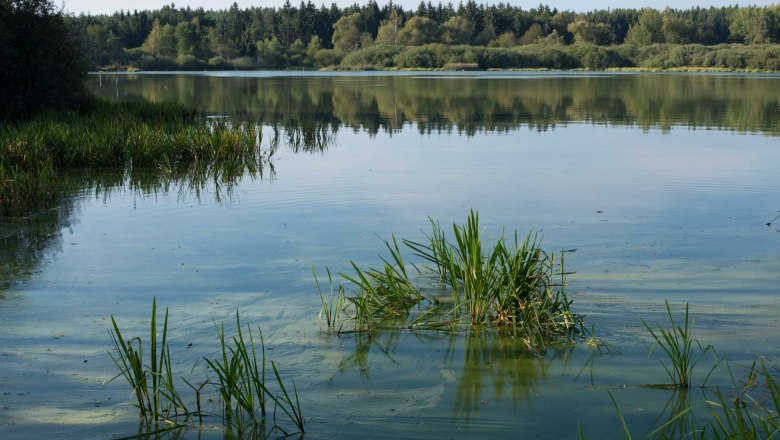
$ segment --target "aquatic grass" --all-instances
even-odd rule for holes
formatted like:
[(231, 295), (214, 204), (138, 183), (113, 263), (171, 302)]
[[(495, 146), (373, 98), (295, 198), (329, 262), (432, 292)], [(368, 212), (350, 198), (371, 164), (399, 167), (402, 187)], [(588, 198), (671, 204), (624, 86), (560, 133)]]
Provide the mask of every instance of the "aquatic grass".
[[(294, 401), (291, 397), (286, 387), (276, 366), (275, 362), (271, 361), (272, 368), (278, 385), (282, 395), (274, 395), (269, 392), (269, 396), (273, 399), (277, 406), (287, 415), (289, 419), (298, 429), (301, 434), (305, 433), (304, 419), (302, 413), (297, 388), (293, 379), (292, 381)], [(291, 434), (275, 423), (275, 427), (283, 432), (286, 436)]]
[(265, 349), (261, 332), (260, 336), (260, 352), (261, 358), (258, 362), (256, 347), (251, 329), (247, 326), (248, 338), (248, 345), (241, 327), (240, 316), (237, 310), (236, 315), (236, 327), (237, 335), (228, 341), (226, 335), (224, 322), (217, 326), (221, 357), (214, 359), (204, 358), (208, 366), (217, 376), (216, 380), (211, 382), (217, 389), (223, 404), (223, 415), (226, 425), (234, 428), (240, 433), (257, 428), (259, 424), (263, 423), (266, 412), (266, 397), (265, 378), (266, 365)]
[[(483, 244), (478, 212), (472, 210), (465, 225), (453, 225), (454, 242), (450, 242), (438, 223), (429, 217), (433, 232), (425, 235), (427, 241), (398, 240), (395, 236), (383, 242), (390, 257), (382, 257), (383, 267), (362, 269), (351, 260), (352, 274), (339, 273), (348, 286), (339, 286), (348, 304), (343, 310), (346, 315), (344, 322), (354, 323), (353, 331), (371, 333), (384, 326), (451, 331), (459, 326), (490, 326), (523, 339), (531, 347), (541, 347), (556, 341), (566, 341), (586, 333), (581, 316), (574, 314), (565, 292), (566, 278), (562, 252), (560, 260), (541, 249), (541, 239), (529, 233), (522, 241), (516, 232), (513, 241), (508, 241), (502, 233), (492, 247)], [(402, 249), (421, 259), (424, 265), (406, 261)], [(329, 319), (335, 317), (326, 314), (329, 329), (336, 328)]]
[(205, 121), (197, 111), (175, 104), (163, 103), (128, 102), (118, 103), (92, 98), (78, 110), (43, 113), (24, 121), (0, 122), (0, 216), (21, 215), (52, 203), (58, 196), (57, 184), (59, 172), (64, 169), (78, 167), (109, 167), (113, 168), (146, 167), (181, 168), (195, 163), (195, 169), (205, 169), (216, 163), (214, 181), (223, 184), (240, 177), (245, 171), (255, 173), (267, 166), (273, 151), (262, 148), (262, 134), (256, 122), (231, 123), (223, 121)]
[(265, 432), (266, 427), (267, 405), (269, 401), (274, 401), (274, 423), (270, 431), (278, 430), (286, 436), (291, 435), (281, 424), (277, 423), (276, 408), (280, 409), (300, 432), (304, 433), (304, 423), (297, 388), (292, 380), (293, 391), (291, 395), (280, 374), (275, 362), (271, 361), (271, 366), (279, 392), (272, 392), (266, 384), (266, 353), (262, 333), (258, 329), (259, 340), (256, 344), (251, 328), (247, 327), (246, 339), (242, 330), (239, 312), (236, 310), (236, 335), (229, 339), (226, 335), (224, 322), (216, 327), (220, 345), (220, 356), (214, 359), (204, 358), (209, 368), (217, 377), (213, 380), (209, 381), (217, 390), (223, 405), (223, 419), (226, 426), (231, 429), (235, 429), (239, 436), (249, 433)]
[[(715, 399), (704, 402), (709, 409), (710, 419), (701, 421), (702, 414), (693, 413), (697, 406), (691, 405), (687, 397), (688, 388), (675, 388), (670, 399), (671, 404), (670, 417), (667, 421), (645, 436), (645, 438), (738, 439), (780, 439), (780, 383), (761, 358), (759, 368), (755, 360), (749, 369), (744, 385), (739, 385), (731, 372), (732, 388), (736, 394), (731, 397), (719, 387), (715, 389)], [(617, 402), (612, 393), (608, 391), (608, 395), (616, 412), (626, 439), (632, 438), (628, 425)], [(578, 432), (580, 440), (585, 438), (581, 423), (578, 423)]]
[[(689, 307), (686, 303), (682, 325), (675, 322), (669, 303), (666, 300), (665, 305), (671, 328), (665, 329), (660, 326), (655, 330), (643, 320), (645, 326), (654, 340), (654, 346), (660, 346), (667, 356), (668, 364), (659, 359), (659, 361), (672, 381), (671, 385), (681, 388), (687, 388), (691, 386), (694, 368), (708, 352), (712, 351), (716, 361), (702, 384), (703, 387), (708, 378), (719, 364), (712, 345), (703, 346), (700, 342), (692, 337), (692, 329), (693, 323), (689, 317)], [(698, 354), (694, 353), (694, 344), (698, 349)]]
[(109, 333), (114, 347), (114, 353), (108, 352), (111, 358), (120, 371), (111, 381), (122, 375), (131, 387), (132, 391), (136, 398), (136, 405), (139, 409), (140, 415), (147, 423), (163, 419), (169, 419), (172, 409), (177, 416), (179, 411), (185, 416), (188, 412), (174, 386), (171, 370), (170, 350), (167, 344), (168, 308), (166, 308), (162, 329), (162, 336), (158, 339), (156, 297), (153, 301), (149, 339), (149, 361), (145, 364), (144, 353), (144, 340), (140, 337), (124, 338), (115, 318), (111, 315), (112, 329)]
[(344, 303), (345, 299), (343, 286), (338, 286), (337, 291), (334, 293), (332, 278), (329, 268), (327, 271), (328, 280), (330, 287), (330, 291), (327, 297), (323, 294), (318, 281), (314, 267), (312, 267), (312, 271), (314, 279), (321, 301), (322, 305), (320, 313), (320, 320), (324, 316), (328, 332), (337, 332), (341, 330), (341, 325), (337, 328), (338, 323), (341, 321), (340, 315), (345, 305)]
[[(167, 342), (168, 311), (167, 307), (160, 335), (157, 323), (155, 298), (152, 305), (152, 321), (149, 341), (150, 355), (149, 364), (144, 357), (144, 340), (138, 336), (128, 340), (123, 336), (114, 317), (110, 334), (114, 347), (114, 352), (109, 354), (120, 372), (116, 377), (124, 376), (133, 391), (140, 416), (147, 428), (159, 421), (167, 423), (164, 430), (187, 426), (178, 420), (184, 416), (184, 422), (197, 413), (198, 421), (202, 424), (201, 392), (205, 386), (212, 385), (216, 391), (222, 406), (221, 417), (227, 430), (226, 435), (235, 432), (242, 438), (269, 437), (275, 429), (287, 436), (291, 435), (290, 431), (277, 421), (277, 409), (281, 411), (298, 430), (301, 435), (304, 431), (304, 420), (296, 384), (292, 380), (292, 391), (284, 382), (276, 364), (272, 361), (271, 366), (278, 391), (272, 391), (266, 381), (266, 352), (262, 332), (258, 331), (258, 341), (249, 326), (242, 330), (240, 314), (236, 311), (236, 330), (234, 336), (229, 336), (224, 323), (215, 324), (220, 349), (216, 358), (205, 357), (204, 362), (213, 375), (196, 387), (187, 379), (181, 378), (195, 393), (197, 411), (193, 413), (189, 411), (174, 384), (170, 347)], [(270, 401), (274, 403), (273, 424), (268, 431), (267, 421)]]
[[(716, 401), (706, 401), (710, 408), (713, 420), (712, 425), (715, 438), (774, 439), (780, 438), (780, 384), (767, 367), (765, 362), (761, 360), (759, 369), (754, 361), (750, 368), (746, 382), (736, 397), (729, 398), (720, 389), (716, 390)], [(753, 398), (751, 391), (756, 388), (764, 396)]]

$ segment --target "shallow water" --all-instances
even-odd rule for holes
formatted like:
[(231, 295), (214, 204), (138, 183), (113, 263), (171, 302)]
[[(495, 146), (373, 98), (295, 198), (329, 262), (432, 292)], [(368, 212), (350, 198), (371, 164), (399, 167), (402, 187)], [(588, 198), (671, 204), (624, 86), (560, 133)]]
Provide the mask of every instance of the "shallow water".
[[(698, 337), (729, 357), (736, 369), (760, 355), (778, 360), (780, 237), (780, 137), (780, 77), (769, 75), (660, 75), (524, 73), (415, 74), (313, 74), (228, 72), (203, 75), (104, 75), (91, 78), (96, 92), (109, 97), (181, 101), (214, 115), (261, 122), (269, 140), (275, 126), (283, 133), (310, 129), (314, 120), (332, 137), (317, 149), (283, 142), (273, 161), (275, 173), (241, 179), (229, 192), (207, 185), (197, 193), (186, 184), (165, 182), (154, 171), (67, 176), (71, 195), (56, 211), (0, 222), (0, 255), (9, 285), (0, 301), (0, 427), (4, 438), (28, 438), (50, 433), (62, 438), (100, 438), (133, 434), (138, 429), (129, 391), (120, 381), (103, 384), (116, 373), (107, 354), (109, 315), (139, 334), (147, 328), (152, 297), (170, 308), (175, 362), (184, 377), (202, 377), (202, 363), (191, 373), (192, 364), (216, 351), (213, 321), (230, 320), (238, 308), (243, 321), (262, 328), (271, 357), (299, 387), (309, 438), (494, 437), (521, 432), (529, 438), (576, 437), (578, 420), (589, 438), (621, 437), (622, 429), (605, 389), (611, 390), (637, 437), (663, 422), (673, 392), (639, 387), (668, 380), (649, 350), (649, 338), (641, 322), (662, 323), (665, 298), (677, 311), (690, 302)], [(317, 317), (319, 305), (311, 270), (347, 271), (350, 258), (363, 266), (378, 263), (384, 237), (420, 238), (430, 215), (445, 224), (464, 221), (471, 208), (478, 210), (488, 236), (497, 236), (501, 229), (542, 232), (545, 248), (574, 250), (566, 258), (574, 309), (588, 313), (597, 335), (620, 350), (612, 353), (592, 352), (584, 345), (534, 356), (507, 339), (402, 332), (384, 334), (376, 341), (323, 335)], [(202, 432), (186, 432), (185, 436), (222, 437), (213, 418)], [(725, 370), (711, 378), (711, 385), (729, 385)], [(697, 389), (689, 398), (700, 406), (705, 398)]]

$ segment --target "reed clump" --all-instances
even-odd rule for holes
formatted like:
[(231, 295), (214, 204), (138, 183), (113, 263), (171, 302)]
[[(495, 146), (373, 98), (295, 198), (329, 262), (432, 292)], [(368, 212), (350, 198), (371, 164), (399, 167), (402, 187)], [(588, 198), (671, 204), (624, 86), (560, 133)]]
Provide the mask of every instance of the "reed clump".
[(141, 417), (145, 423), (157, 422), (161, 420), (171, 421), (177, 418), (179, 414), (186, 415), (188, 411), (175, 387), (171, 367), (170, 349), (167, 343), (168, 311), (166, 307), (161, 336), (157, 324), (156, 297), (152, 306), (150, 332), (148, 341), (149, 363), (144, 356), (144, 339), (140, 337), (125, 338), (122, 333), (114, 316), (111, 317), (112, 327), (110, 334), (114, 349), (114, 353), (109, 353), (114, 363), (120, 371), (111, 381), (122, 375), (131, 387)]
[[(320, 291), (328, 332), (344, 332), (343, 325), (348, 322), (353, 324), (349, 331), (371, 333), (380, 328), (400, 328), (458, 331), (465, 327), (488, 326), (521, 338), (531, 347), (543, 347), (551, 343), (569, 341), (586, 333), (582, 316), (573, 313), (565, 290), (567, 273), (564, 268), (563, 251), (557, 256), (541, 249), (541, 238), (530, 233), (521, 240), (516, 232), (510, 241), (502, 234), (492, 246), (485, 245), (479, 223), (479, 214), (472, 210), (465, 225), (454, 224), (452, 230), (454, 241), (450, 240), (436, 221), (431, 219), (432, 232), (422, 241), (392, 239), (384, 242), (390, 256), (383, 259), (384, 267), (364, 269), (350, 261), (354, 274), (340, 274), (347, 286), (340, 286), (327, 297)], [(421, 261), (417, 264), (406, 262), (402, 248)]]
[[(665, 302), (670, 325), (669, 329), (658, 326), (655, 331), (650, 325), (643, 321), (646, 328), (654, 340), (654, 346), (660, 346), (666, 355), (667, 362), (659, 361), (672, 381), (671, 385), (675, 387), (686, 388), (691, 386), (694, 368), (708, 352), (715, 352), (712, 345), (705, 346), (692, 336), (693, 322), (689, 316), (689, 308), (687, 303), (682, 324), (675, 322), (668, 301)], [(702, 384), (706, 384), (707, 379), (717, 366), (717, 360)]]
[(257, 124), (237, 124), (221, 121), (206, 122), (197, 111), (172, 103), (131, 102), (117, 103), (94, 98), (76, 110), (42, 113), (27, 120), (0, 123), (0, 216), (21, 215), (51, 203), (57, 196), (57, 175), (60, 170), (81, 167), (150, 167), (177, 168), (192, 166), (203, 168), (216, 163), (226, 177), (240, 175), (246, 169), (252, 170), (264, 166), (273, 152), (261, 149), (262, 136)]
[[(240, 315), (236, 311), (236, 329), (233, 336), (229, 336), (224, 323), (216, 324), (219, 347), (217, 357), (203, 357), (210, 374), (202, 381), (182, 379), (195, 393), (195, 411), (188, 407), (175, 385), (168, 334), (168, 311), (167, 307), (161, 330), (157, 324), (156, 298), (152, 304), (151, 327), (148, 342), (141, 337), (125, 338), (115, 318), (111, 316), (112, 326), (110, 333), (114, 351), (109, 354), (120, 372), (112, 380), (122, 376), (131, 387), (144, 426), (155, 431), (183, 428), (193, 424), (196, 416), (199, 424), (208, 413), (201, 408), (203, 388), (211, 384), (221, 404), (221, 413), (212, 415), (220, 417), (227, 431), (226, 436), (237, 434), (239, 438), (267, 438), (276, 430), (286, 437), (296, 433), (303, 434), (305, 427), (297, 388), (293, 380), (291, 389), (283, 380), (275, 362), (270, 361), (273, 380), (268, 380), (265, 345), (262, 334), (258, 328), (257, 339), (249, 326), (242, 330)], [(286, 415), (288, 424), (277, 419), (277, 413)], [(144, 347), (148, 347), (148, 359), (144, 354)], [(293, 425), (297, 431), (290, 429), (289, 424)], [(201, 383), (197, 387), (191, 383)]]

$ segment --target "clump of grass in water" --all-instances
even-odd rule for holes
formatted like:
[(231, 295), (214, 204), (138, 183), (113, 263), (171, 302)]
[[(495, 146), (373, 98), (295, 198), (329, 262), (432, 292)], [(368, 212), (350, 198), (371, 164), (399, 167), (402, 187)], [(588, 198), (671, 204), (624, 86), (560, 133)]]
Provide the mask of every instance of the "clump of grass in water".
[[(125, 339), (113, 315), (110, 334), (114, 347), (114, 353), (109, 353), (120, 372), (113, 380), (120, 376), (124, 377), (133, 390), (140, 415), (146, 425), (163, 421), (167, 424), (151, 433), (187, 426), (177, 421), (181, 418), (187, 420), (195, 414), (202, 423), (201, 392), (206, 384), (213, 384), (224, 406), (222, 413), (223, 421), (230, 432), (234, 430), (241, 436), (246, 435), (253, 438), (261, 434), (267, 438), (275, 429), (287, 436), (293, 434), (277, 423), (276, 410), (281, 410), (300, 433), (304, 434), (304, 422), (296, 385), (292, 381), (292, 393), (283, 381), (276, 364), (272, 361), (271, 365), (278, 391), (273, 393), (266, 385), (266, 358), (263, 336), (259, 331), (259, 343), (255, 342), (254, 335), (248, 326), (245, 339), (238, 310), (236, 314), (236, 335), (228, 339), (224, 324), (217, 326), (221, 357), (214, 359), (205, 358), (206, 363), (216, 376), (215, 380), (205, 380), (197, 388), (183, 378), (196, 394), (197, 412), (193, 413), (188, 410), (175, 387), (171, 363), (170, 349), (167, 340), (168, 309), (166, 308), (161, 339), (158, 334), (155, 298), (153, 302), (149, 344), (150, 348), (150, 359), (148, 365), (144, 356), (144, 340), (139, 337)], [(274, 402), (273, 425), (266, 434), (267, 403)]]
[[(717, 401), (706, 401), (710, 407), (713, 419), (711, 426), (717, 438), (752, 438), (775, 439), (780, 438), (780, 385), (761, 359), (760, 368), (756, 368), (756, 362), (751, 366), (746, 383), (740, 392), (733, 398), (729, 398), (718, 389), (716, 393)], [(753, 388), (759, 388), (764, 397), (755, 398), (751, 396)]]
[[(671, 326), (668, 330), (660, 327), (655, 331), (645, 323), (657, 345), (663, 346), (671, 366), (661, 363), (673, 382), (674, 393), (672, 401), (671, 417), (645, 438), (659, 438), (776, 439), (780, 437), (780, 387), (775, 376), (779, 372), (776, 368), (773, 375), (762, 358), (759, 369), (754, 361), (750, 368), (743, 386), (739, 386), (731, 370), (732, 387), (736, 394), (731, 398), (718, 387), (715, 391), (716, 399), (704, 401), (710, 411), (711, 419), (700, 421), (694, 413), (695, 406), (689, 403), (687, 392), (692, 383), (693, 369), (708, 351), (715, 352), (711, 344), (704, 347), (692, 335), (692, 323), (689, 317), (689, 308), (687, 304), (682, 325), (675, 321), (667, 300), (666, 307)], [(608, 391), (609, 397), (616, 411), (626, 439), (632, 438), (629, 427), (614, 396)], [(721, 360), (714, 356), (714, 366), (701, 385), (702, 389), (715, 368), (720, 365)], [(578, 425), (579, 439), (585, 438), (581, 425)], [(699, 348), (699, 357), (694, 357), (694, 344)], [(760, 396), (754, 399), (753, 394)]]
[(162, 329), (162, 335), (158, 345), (156, 298), (154, 298), (152, 308), (149, 344), (150, 359), (148, 364), (145, 364), (144, 353), (144, 342), (142, 338), (136, 337), (129, 339), (124, 338), (114, 316), (111, 316), (112, 328), (110, 334), (114, 348), (114, 354), (108, 353), (120, 371), (112, 380), (123, 375), (131, 387), (136, 399), (136, 405), (139, 409), (140, 415), (146, 423), (162, 420), (171, 420), (177, 416), (189, 414), (187, 409), (175, 388), (172, 375), (170, 352), (167, 342), (168, 308), (166, 308)]
[[(670, 329), (665, 329), (660, 326), (655, 330), (643, 321), (645, 326), (653, 338), (656, 345), (660, 347), (666, 354), (669, 365), (661, 360), (659, 360), (672, 381), (672, 387), (687, 388), (691, 385), (694, 368), (709, 351), (714, 352), (714, 347), (710, 345), (704, 346), (697, 340), (692, 337), (692, 329), (693, 323), (689, 317), (689, 307), (686, 303), (684, 317), (682, 325), (675, 322), (668, 301), (665, 301), (666, 309), (670, 324)], [(717, 360), (702, 384), (702, 388), (709, 377), (718, 365)], [(698, 351), (698, 356), (694, 351), (694, 343)]]
[[(462, 326), (490, 325), (524, 339), (530, 347), (541, 347), (551, 342), (570, 341), (573, 337), (586, 333), (581, 316), (572, 313), (565, 290), (566, 280), (562, 252), (560, 260), (541, 249), (541, 240), (535, 235), (528, 235), (521, 241), (516, 232), (511, 243), (502, 234), (492, 248), (483, 246), (478, 213), (472, 210), (465, 226), (453, 225), (454, 242), (449, 241), (438, 223), (431, 219), (432, 231), (425, 242), (402, 240), (401, 244), (414, 255), (425, 261), (425, 266), (410, 265), (415, 274), (410, 275), (398, 241), (395, 237), (384, 243), (391, 256), (383, 259), (384, 265), (381, 269), (361, 269), (353, 262), (354, 275), (340, 274), (350, 288), (344, 288), (344, 305), (336, 312), (320, 292), (330, 332), (337, 328), (330, 318), (343, 312), (354, 325), (354, 331), (370, 333), (382, 326), (454, 330)], [(436, 278), (433, 287), (421, 284), (432, 275)]]
[[(266, 386), (266, 360), (265, 349), (262, 333), (259, 332), (260, 362), (251, 328), (247, 327), (248, 340), (244, 338), (238, 310), (236, 316), (237, 335), (228, 341), (226, 336), (224, 323), (217, 327), (221, 351), (221, 357), (217, 359), (205, 359), (208, 366), (217, 376), (216, 381), (212, 382), (216, 387), (224, 406), (223, 416), (226, 425), (242, 435), (248, 432), (265, 432), (265, 419), (267, 412), (266, 403), (270, 400), (274, 402), (276, 407), (282, 410), (298, 429), (300, 433), (304, 433), (304, 421), (302, 415), (296, 386), (293, 380), (294, 401), (291, 397), (281, 378), (275, 362), (270, 363), (281, 394), (274, 394)], [(277, 429), (286, 435), (291, 435), (278, 424), (274, 423), (273, 429)]]

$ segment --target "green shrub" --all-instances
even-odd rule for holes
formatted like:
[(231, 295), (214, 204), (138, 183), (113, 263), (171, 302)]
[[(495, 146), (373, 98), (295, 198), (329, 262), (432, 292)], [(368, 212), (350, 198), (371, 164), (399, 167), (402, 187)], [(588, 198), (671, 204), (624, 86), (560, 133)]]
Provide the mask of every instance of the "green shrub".
[(402, 51), (402, 46), (398, 45), (377, 45), (352, 52), (346, 55), (342, 60), (342, 65), (347, 66), (374, 66), (384, 68), (395, 66), (394, 58)]
[(443, 67), (447, 60), (440, 59), (440, 55), (443, 56), (442, 50), (436, 50), (436, 45), (426, 45), (424, 46), (419, 46), (407, 47), (400, 53), (394, 57), (394, 62), (397, 67), (406, 68), (438, 68)]
[(320, 49), (315, 53), (314, 58), (314, 66), (319, 68), (333, 66), (337, 66), (341, 61), (343, 55), (339, 52), (333, 49)]
[(208, 70), (233, 70), (233, 65), (228, 62), (220, 56), (209, 58), (208, 63)]

